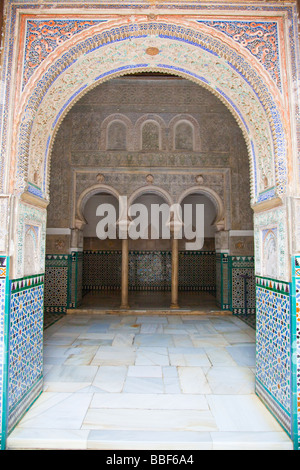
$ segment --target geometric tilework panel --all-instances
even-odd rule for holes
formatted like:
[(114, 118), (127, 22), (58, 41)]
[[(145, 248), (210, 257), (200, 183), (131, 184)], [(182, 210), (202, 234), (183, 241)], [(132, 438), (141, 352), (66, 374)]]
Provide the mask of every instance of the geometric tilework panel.
[(5, 339), (4, 335), (5, 303), (5, 292), (6, 278), (0, 278), (0, 430), (2, 430), (2, 425), (3, 399), (4, 383), (3, 385), (4, 374), (3, 376), (4, 355), (5, 345), (4, 343)]
[(293, 357), (293, 365), (296, 370), (296, 388), (297, 386), (296, 395), (297, 419), (297, 430), (296, 430), (298, 437), (298, 449), (300, 449), (300, 257), (296, 256), (293, 261), (293, 288), (294, 302), (293, 321), (295, 333), (294, 339), (296, 344), (296, 353)]
[(223, 305), (222, 304), (221, 285), (222, 272), (221, 267), (221, 256), (218, 252), (216, 255), (216, 271), (215, 269), (216, 275), (216, 301), (219, 306)]
[(12, 284), (10, 318), (10, 343), (9, 372), (9, 391), (8, 395), (9, 399), (8, 403), (9, 411), (9, 429), (12, 427), (24, 412), (22, 408), (22, 400), (26, 401), (26, 406), (28, 406), (28, 395), (31, 403), (36, 397), (34, 395), (37, 382), (41, 381), (43, 370), (43, 302), (44, 290), (43, 275), (38, 278), (27, 278), (23, 284)]
[(69, 255), (46, 255), (45, 266), (45, 287), (44, 302), (45, 310), (49, 313), (65, 313), (68, 307), (69, 297), (69, 269), (70, 264)]
[(172, 268), (171, 252), (167, 251), (131, 251), (129, 254), (129, 290), (171, 290), (171, 266)]
[(78, 252), (76, 261), (77, 263), (77, 280), (76, 285), (77, 293), (77, 297), (76, 302), (77, 300), (77, 305), (79, 305), (82, 299), (82, 283), (83, 263), (83, 254), (82, 252)]
[[(129, 251), (129, 290), (171, 290), (171, 274), (172, 262), (171, 251)], [(121, 275), (122, 251), (111, 250), (113, 251), (84, 251), (83, 256), (83, 289), (87, 291), (95, 289), (113, 290), (121, 288)], [(216, 283), (216, 261), (214, 252), (179, 252), (179, 290), (207, 290), (214, 291)]]
[(83, 260), (83, 256), (82, 252), (72, 252), (71, 259), (71, 273), (70, 284), (71, 282), (70, 293), (71, 298), (70, 301), (70, 308), (76, 308), (80, 305), (82, 298), (82, 280)]
[(67, 306), (68, 296), (68, 267), (46, 267), (45, 274), (45, 307), (48, 311), (52, 311), (57, 310), (56, 307), (61, 307), (62, 312)]
[(221, 309), (226, 310), (230, 309), (230, 302), (231, 296), (229, 290), (229, 261), (230, 257), (226, 254), (222, 253), (217, 253), (216, 256), (216, 297), (217, 303)]
[[(298, 448), (300, 448), (300, 272), (299, 273), (295, 281), (296, 293), (296, 321), (297, 355), (296, 353), (297, 361), (296, 365), (297, 369), (297, 405), (298, 419), (297, 417), (298, 425), (298, 437), (299, 441), (298, 444)], [(298, 271), (300, 270), (299, 266)]]
[(103, 290), (101, 289), (113, 290), (121, 288), (121, 273), (122, 251), (83, 251), (83, 290)]
[(4, 417), (4, 409), (6, 401), (6, 386), (4, 366), (7, 346), (7, 340), (6, 325), (7, 321), (6, 306), (6, 287), (8, 282), (7, 277), (7, 266), (8, 258), (4, 257), (0, 257), (0, 441), (1, 449), (5, 440), (5, 432), (6, 432), (3, 421)]
[(187, 290), (216, 291), (216, 257), (215, 252), (198, 252), (187, 251), (179, 253), (179, 290)]
[(280, 285), (274, 281), (261, 278), (257, 278), (256, 287), (257, 298), (256, 309), (256, 378), (265, 391), (268, 395), (268, 399), (272, 401), (272, 411), (281, 422), (286, 429), (290, 432), (291, 400), (291, 379), (290, 356), (291, 345), (290, 324), (290, 302), (289, 285), (286, 283), (280, 283)]
[(233, 313), (236, 314), (244, 313), (251, 314), (255, 314), (255, 295), (256, 297), (255, 287), (254, 258), (252, 257), (231, 256), (230, 268), (231, 272), (231, 308)]

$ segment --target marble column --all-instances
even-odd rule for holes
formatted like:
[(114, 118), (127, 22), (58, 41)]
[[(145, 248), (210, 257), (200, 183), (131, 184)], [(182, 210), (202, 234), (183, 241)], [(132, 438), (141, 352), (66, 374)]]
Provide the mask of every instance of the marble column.
[(171, 304), (170, 308), (175, 309), (179, 308), (178, 299), (178, 276), (179, 264), (178, 239), (176, 239), (173, 235), (172, 240), (172, 266), (171, 287)]
[(121, 286), (121, 304), (120, 308), (123, 309), (129, 308), (128, 297), (128, 282), (129, 260), (129, 243), (128, 238), (124, 238), (126, 239), (122, 239), (122, 265)]

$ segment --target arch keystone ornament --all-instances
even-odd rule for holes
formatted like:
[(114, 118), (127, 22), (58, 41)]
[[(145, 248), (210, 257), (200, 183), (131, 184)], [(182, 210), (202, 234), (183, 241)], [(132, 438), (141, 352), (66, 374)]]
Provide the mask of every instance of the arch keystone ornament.
[[(300, 351), (299, 336), (300, 326), (296, 311), (299, 300), (299, 245), (294, 238), (299, 229), (299, 163), (298, 158), (299, 114), (299, 58), (296, 2), (214, 2), (138, 0), (134, 3), (98, 0), (92, 2), (24, 1), (6, 0), (1, 56), (2, 69), (1, 73), (0, 174), (0, 212), (6, 232), (1, 229), (0, 314), (0, 407), (1, 449), (5, 449), (8, 435), (42, 391), (43, 381), (42, 361), (43, 353), (43, 302), (45, 263), (46, 209), (49, 199), (49, 190), (52, 146), (61, 122), (74, 104), (88, 91), (109, 79), (139, 72), (157, 72), (170, 74), (190, 80), (210, 91), (227, 106), (243, 132), (249, 155), (251, 198), (254, 216), (256, 294), (256, 392), (293, 440), (294, 448), (299, 449), (300, 419), (297, 403), (300, 399)], [(98, 183), (81, 195), (73, 215), (73, 230), (80, 230), (85, 223), (82, 210), (87, 199), (101, 189), (113, 193), (102, 181), (100, 167)], [(210, 194), (218, 210), (219, 233), (226, 235), (225, 202)], [(277, 259), (277, 270), (267, 270), (265, 264), (268, 259)], [(200, 168), (194, 191), (201, 192)], [(28, 254), (28, 247), (34, 247), (33, 265)], [(23, 324), (25, 329), (15, 335), (14, 327)], [(28, 342), (36, 347), (25, 349), (28, 331), (31, 335)], [(270, 243), (264, 243), (271, 229), (273, 234)], [(271, 272), (276, 272), (274, 280), (265, 275)]]

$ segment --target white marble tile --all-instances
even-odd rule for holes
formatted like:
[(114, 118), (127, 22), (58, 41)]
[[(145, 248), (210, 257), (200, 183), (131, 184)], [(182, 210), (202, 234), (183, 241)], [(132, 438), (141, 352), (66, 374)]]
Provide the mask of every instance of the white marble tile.
[(139, 347), (136, 352), (136, 356), (135, 365), (146, 365), (144, 366), (151, 365), (168, 366), (169, 362), (168, 349), (161, 347)]
[(177, 367), (175, 366), (163, 366), (162, 369), (163, 377), (166, 378), (174, 378), (178, 377)]
[(212, 450), (212, 440), (209, 432), (203, 432), (175, 431), (171, 432), (165, 431), (142, 431), (96, 430), (92, 430), (89, 435), (88, 444), (88, 449), (95, 450), (115, 450), (116, 448), (120, 450), (173, 450), (177, 451), (178, 449), (190, 451), (193, 450)]
[(216, 332), (223, 333), (240, 332), (241, 330), (240, 326), (228, 319), (224, 320), (225, 319), (212, 319), (211, 322), (213, 328), (218, 331)]
[(137, 334), (134, 341), (134, 345), (139, 347), (143, 346), (146, 347), (164, 347), (173, 346), (174, 344), (172, 339), (172, 335), (156, 334)]
[(229, 342), (224, 336), (220, 335), (203, 335), (196, 333), (198, 334), (192, 334), (191, 336), (191, 340), (195, 348), (196, 347), (200, 348), (217, 347), (224, 347), (229, 345), (230, 343)]
[(157, 333), (158, 327), (159, 326), (155, 323), (145, 323), (141, 325), (140, 332), (142, 334), (153, 334)]
[(110, 410), (89, 408), (82, 425), (82, 429), (115, 430), (120, 430), (167, 431), (216, 431), (217, 427), (214, 419), (209, 410), (145, 410), (111, 409)]
[(78, 344), (78, 342), (86, 340), (91, 340), (89, 341), (95, 340), (97, 341), (102, 340), (106, 341), (111, 340), (112, 342), (113, 338), (114, 340), (115, 334), (114, 332), (102, 333), (101, 332), (97, 333), (89, 332), (85, 332), (78, 336), (78, 337), (74, 343), (74, 344)]
[(134, 338), (134, 334), (128, 333), (119, 333), (115, 335), (115, 336), (112, 343), (112, 346), (116, 347), (131, 347), (133, 343)]
[(43, 358), (43, 363), (47, 365), (63, 365), (63, 364), (66, 359), (66, 357), (62, 356), (55, 357), (47, 356)]
[(163, 382), (162, 378), (154, 377), (127, 377), (124, 385), (123, 392), (126, 393), (163, 393), (164, 391)]
[(89, 433), (89, 430), (59, 429), (22, 428), (18, 427), (9, 435), (7, 442), (7, 450), (14, 450), (25, 449), (32, 450), (86, 450)]
[(191, 340), (190, 336), (185, 334), (186, 335), (174, 335), (173, 338), (174, 346), (179, 348), (184, 347), (188, 348), (193, 347), (193, 344)]
[(88, 365), (90, 364), (98, 349), (98, 347), (96, 346), (86, 346), (84, 347), (79, 347), (72, 349), (72, 352), (64, 362), (64, 365)]
[(208, 403), (204, 395), (195, 395), (191, 394), (187, 395), (179, 393), (180, 394), (140, 394), (134, 393), (130, 394), (122, 393), (95, 393), (93, 396), (90, 407), (92, 408), (115, 409), (151, 409), (155, 410), (162, 409), (174, 410), (178, 409), (187, 410), (209, 410)]
[(242, 343), (247, 343), (245, 342), (251, 343), (255, 342), (254, 341), (253, 337), (246, 332), (233, 332), (231, 333), (224, 333), (223, 336), (226, 341), (231, 344)]
[(141, 316), (137, 316), (137, 323), (143, 324), (148, 323), (162, 324), (166, 324), (168, 323), (167, 316), (152, 315), (148, 316), (149, 315), (145, 315)]
[(182, 335), (187, 335), (188, 329), (187, 327), (186, 329), (181, 325), (178, 326), (180, 327), (176, 327), (172, 325), (173, 326), (170, 326), (164, 327), (164, 334), (168, 334), (176, 336), (177, 335), (184, 336)]
[(164, 377), (163, 379), (164, 389), (164, 393), (171, 394), (176, 394), (181, 393), (181, 389), (180, 385), (179, 380), (178, 378), (168, 377)]
[(293, 446), (292, 442), (284, 432), (240, 432), (212, 432), (211, 436), (213, 444), (213, 450), (293, 450)]
[(51, 357), (64, 357), (64, 359), (69, 355), (70, 347), (70, 346), (51, 345), (46, 343), (45, 345), (44, 343), (44, 348), (43, 352), (44, 358)]
[(127, 373), (127, 366), (100, 366), (98, 371), (93, 381), (92, 385), (99, 388), (105, 392), (118, 393), (122, 391)]
[(255, 393), (255, 378), (253, 372), (249, 368), (245, 367), (234, 367), (226, 366), (222, 367), (216, 366), (211, 368), (207, 374), (207, 380), (209, 384), (213, 394), (233, 394), (237, 395), (242, 394), (250, 394)]
[(86, 366), (76, 365), (61, 365), (57, 366), (53, 366), (45, 376), (44, 381), (44, 385), (48, 391), (57, 392), (76, 392), (90, 385), (95, 377), (97, 371), (97, 367)]
[(92, 398), (92, 394), (61, 393), (57, 394), (50, 394), (46, 392), (47, 395), (41, 401), (37, 401), (34, 407), (29, 410), (19, 424), (19, 428), (59, 429), (66, 430), (68, 429), (77, 430), (81, 429), (82, 422), (86, 414)]
[(167, 319), (169, 325), (180, 324), (181, 324), (182, 326), (183, 322), (181, 317), (177, 315), (173, 316), (168, 314)]
[(279, 432), (283, 430), (275, 419), (265, 407), (256, 395), (216, 395), (210, 394), (207, 398), (209, 406), (216, 420), (219, 430), (225, 432)]
[(214, 366), (235, 366), (237, 365), (230, 354), (227, 351), (224, 347), (206, 347), (205, 351), (213, 367)]
[(129, 366), (128, 369), (128, 377), (162, 377), (162, 370), (161, 366), (141, 366), (138, 365), (134, 366)]
[(204, 349), (200, 348), (169, 348), (170, 365), (175, 366), (210, 366), (211, 364), (206, 354)]
[[(227, 449), (284, 449), (291, 448), (291, 442), (276, 421), (254, 393), (254, 371), (253, 355), (255, 340), (255, 331), (236, 317), (220, 318), (206, 315), (138, 316), (103, 315), (71, 316), (45, 330), (44, 368), (45, 374), (44, 391), (9, 437), (12, 448), (32, 448), (33, 442), (37, 449), (115, 449), (117, 444), (118, 449)], [(132, 343), (134, 334), (139, 338)], [(185, 365), (175, 365), (177, 360)], [(200, 359), (204, 365), (199, 365)], [(92, 360), (88, 362), (94, 352)]]
[(247, 343), (248, 344), (238, 344), (231, 346), (226, 347), (226, 350), (238, 365), (241, 366), (255, 367), (256, 363), (256, 349), (255, 344), (251, 344)]
[(211, 393), (211, 390), (204, 373), (201, 367), (178, 367), (178, 372), (180, 384), (183, 393), (192, 394), (207, 394)]
[(58, 329), (57, 332), (51, 337), (66, 336), (76, 337), (78, 336), (87, 329), (85, 325), (77, 325), (67, 324)]
[(106, 365), (111, 366), (128, 365), (132, 365), (135, 363), (136, 353), (135, 348), (126, 347), (108, 346), (101, 346), (98, 350), (91, 363), (91, 365), (99, 365), (97, 366)]
[(78, 336), (79, 335), (59, 335), (55, 334), (47, 338), (44, 343), (47, 346), (59, 345), (66, 346), (71, 346), (72, 344)]

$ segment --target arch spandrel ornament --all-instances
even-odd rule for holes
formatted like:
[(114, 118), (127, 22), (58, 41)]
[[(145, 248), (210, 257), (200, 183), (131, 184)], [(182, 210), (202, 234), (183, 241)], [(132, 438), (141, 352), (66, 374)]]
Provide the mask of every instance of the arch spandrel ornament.
[[(105, 30), (105, 44), (103, 33), (94, 28), (94, 38), (86, 38), (86, 32), (82, 33), (84, 40), (79, 34), (71, 49), (66, 49), (66, 45), (62, 46), (59, 56), (56, 50), (57, 60), (50, 64), (47, 72), (39, 77), (37, 73), (31, 77), (31, 87), (34, 83), (33, 78), (38, 78), (37, 87), (31, 93), (29, 85), (26, 89), (27, 96), (20, 117), (20, 130), (17, 144), (18, 156), (15, 192), (23, 192), (27, 181), (30, 187), (37, 187), (43, 197), (48, 198), (48, 191), (51, 147), (57, 130), (61, 121), (69, 109), (83, 94), (107, 79), (139, 71), (156, 71), (172, 73), (189, 79), (207, 88), (222, 100), (234, 115), (244, 134), (250, 158), (251, 198), (252, 204), (284, 194), (286, 189), (287, 171), (286, 138), (283, 127), (284, 115), (281, 95), (272, 88), (272, 95), (268, 89), (266, 73), (259, 69), (259, 63), (248, 62), (247, 54), (227, 39), (226, 43), (210, 36), (206, 25), (192, 25), (184, 20), (184, 26), (164, 21), (149, 23), (139, 18), (135, 26), (125, 24), (111, 30)], [(159, 53), (150, 55), (146, 52), (154, 43)]]

